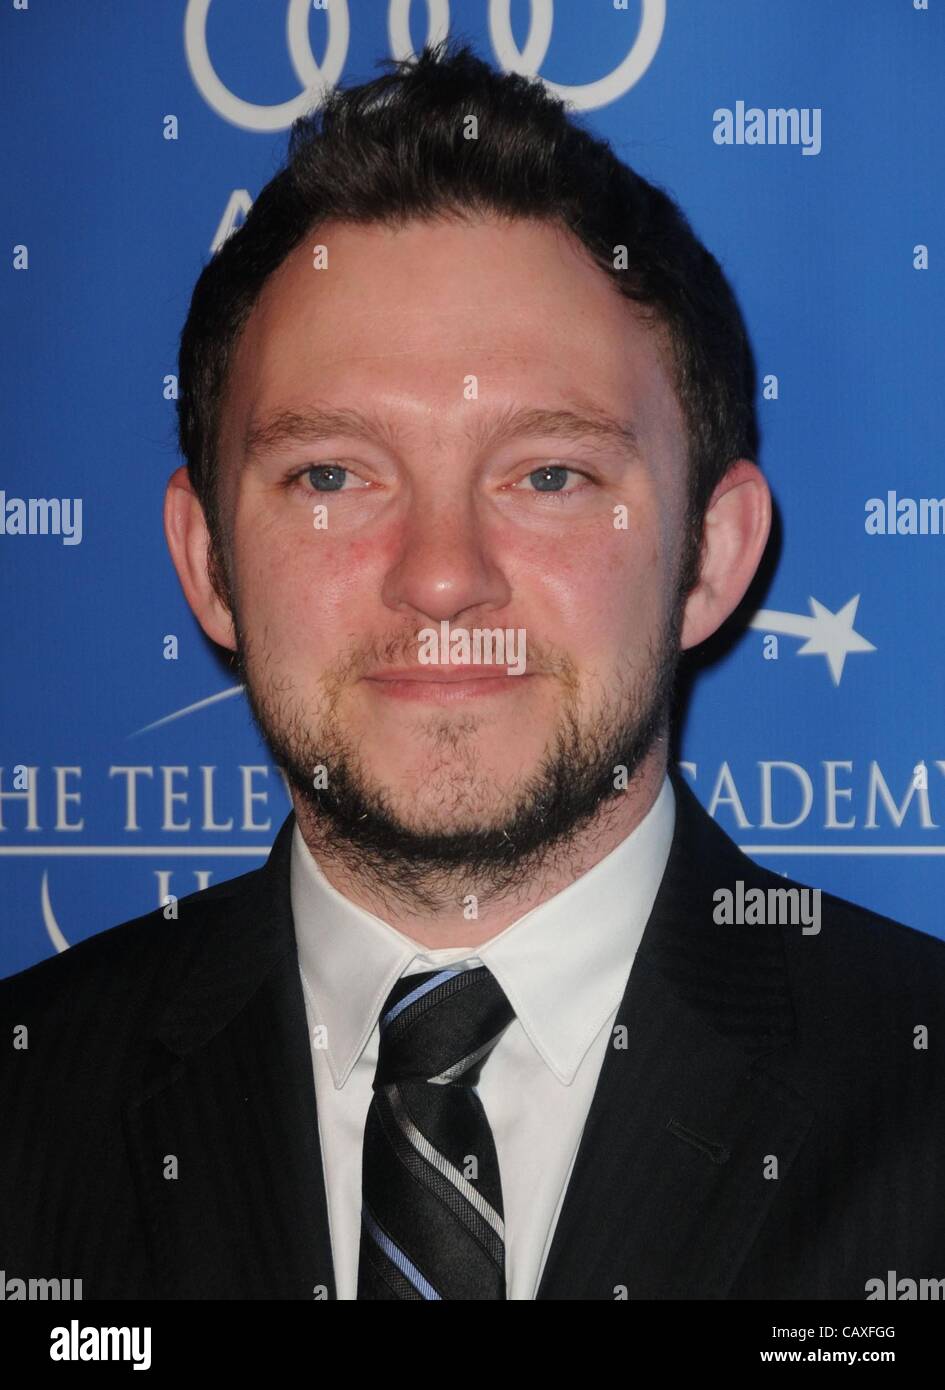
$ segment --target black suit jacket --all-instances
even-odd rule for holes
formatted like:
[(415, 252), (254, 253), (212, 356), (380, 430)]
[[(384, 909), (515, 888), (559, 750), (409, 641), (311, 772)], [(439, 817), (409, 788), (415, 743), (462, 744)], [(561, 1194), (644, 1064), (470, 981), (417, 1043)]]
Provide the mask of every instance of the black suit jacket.
[[(866, 1299), (868, 1279), (945, 1277), (945, 943), (824, 893), (820, 934), (804, 936), (800, 926), (721, 926), (712, 921), (716, 888), (793, 886), (745, 858), (672, 769), (678, 817), (670, 857), (618, 1014), (627, 1046), (608, 1048), (537, 1297), (543, 1299)], [(176, 923), (158, 911), (115, 927), (0, 983), (0, 1268), (10, 1277), (82, 1278), (84, 1298), (303, 1299), (335, 1296), (311, 1059), (289, 896), (290, 814), (264, 867), (181, 900)], [(12, 1048), (15, 1025), (28, 1026), (28, 1050)], [(928, 1029), (927, 1049), (914, 1046), (922, 1026)]]

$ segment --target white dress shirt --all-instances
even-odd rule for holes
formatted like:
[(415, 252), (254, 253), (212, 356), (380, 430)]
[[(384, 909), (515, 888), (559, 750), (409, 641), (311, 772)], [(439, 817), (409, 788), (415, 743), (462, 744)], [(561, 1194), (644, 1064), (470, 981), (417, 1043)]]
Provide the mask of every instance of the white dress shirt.
[(668, 859), (675, 821), (675, 799), (668, 775), (652, 807), (634, 831), (589, 871), (479, 947), (430, 949), (408, 938), (385, 921), (353, 904), (328, 882), (295, 826), (291, 858), (291, 900), (311, 1039), (316, 1100), (337, 1298), (355, 1300), (360, 1237), (362, 1142), (378, 1055), (380, 1010), (399, 977), (445, 966), (487, 966), (501, 985), (516, 1015), (483, 1067), (477, 1090), (494, 1136), (504, 1205), (507, 1298), (526, 1301), (535, 1297), (620, 1001)]

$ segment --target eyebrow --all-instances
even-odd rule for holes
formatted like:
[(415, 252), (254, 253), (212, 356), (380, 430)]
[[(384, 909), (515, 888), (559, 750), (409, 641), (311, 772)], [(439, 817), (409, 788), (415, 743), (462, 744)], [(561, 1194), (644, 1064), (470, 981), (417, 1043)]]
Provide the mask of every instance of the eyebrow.
[[(544, 435), (576, 441), (591, 441), (603, 448), (617, 448), (638, 458), (643, 455), (638, 431), (632, 421), (619, 419), (593, 404), (582, 404), (579, 409), (512, 407), (467, 433), (467, 437), (480, 448), (502, 441), (533, 435)], [(397, 447), (396, 435), (387, 423), (375, 414), (354, 409), (318, 407), (301, 410), (282, 410), (263, 420), (250, 422), (244, 437), (243, 450), (245, 459), (256, 460), (288, 444), (311, 443), (341, 436), (371, 437), (393, 450)]]

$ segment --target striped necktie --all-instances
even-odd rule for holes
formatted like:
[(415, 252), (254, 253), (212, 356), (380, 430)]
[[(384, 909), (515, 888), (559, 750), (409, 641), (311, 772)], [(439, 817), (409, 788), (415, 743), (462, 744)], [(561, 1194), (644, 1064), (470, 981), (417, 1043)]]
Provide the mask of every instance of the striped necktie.
[(381, 1013), (378, 1062), (364, 1136), (362, 1175), (362, 1212), (357, 1299), (418, 1300), (493, 1300), (506, 1298), (503, 1208), (498, 1162), (492, 1132), (475, 1088), (483, 1065), (515, 1014), (490, 970), (482, 966), (465, 970), (446, 969), (401, 977), (391, 992)]

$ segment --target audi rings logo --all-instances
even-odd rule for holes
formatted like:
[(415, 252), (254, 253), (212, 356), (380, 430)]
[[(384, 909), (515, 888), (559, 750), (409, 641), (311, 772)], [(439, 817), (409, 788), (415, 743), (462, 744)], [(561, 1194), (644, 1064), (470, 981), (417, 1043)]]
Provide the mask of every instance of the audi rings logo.
[[(194, 83), (211, 108), (231, 124), (259, 133), (285, 129), (298, 117), (318, 105), (324, 93), (338, 83), (348, 54), (350, 31), (348, 0), (327, 0), (313, 6), (313, 0), (287, 0), (286, 29), (288, 52), (302, 90), (289, 100), (268, 106), (244, 101), (225, 86), (214, 69), (207, 45), (207, 20), (212, 0), (188, 0), (184, 24), (185, 52)], [(641, 0), (642, 10), (638, 33), (629, 53), (613, 71), (598, 80), (578, 85), (560, 84), (541, 78), (549, 92), (581, 111), (605, 106), (625, 94), (646, 72), (658, 48), (665, 24), (666, 0)], [(538, 71), (547, 53), (554, 21), (553, 0), (530, 0), (529, 28), (524, 48), (520, 50), (511, 31), (511, 0), (488, 0), (488, 26), (497, 61), (504, 71), (541, 77)], [(388, 32), (391, 55), (398, 59), (415, 57), (409, 30), (410, 0), (389, 0)], [(426, 0), (428, 45), (448, 37), (450, 20), (448, 0)], [(328, 35), (324, 61), (320, 67), (312, 52), (309, 36), (309, 18), (312, 7), (322, 9), (327, 17)]]

